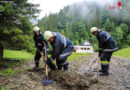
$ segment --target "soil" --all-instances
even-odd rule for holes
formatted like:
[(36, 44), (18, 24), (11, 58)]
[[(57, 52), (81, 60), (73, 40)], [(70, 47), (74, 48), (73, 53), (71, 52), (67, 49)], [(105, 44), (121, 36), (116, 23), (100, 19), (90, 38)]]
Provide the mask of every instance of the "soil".
[(42, 85), (41, 81), (44, 80), (45, 80), (45, 70), (43, 66), (43, 62), (41, 59), (40, 66), (41, 68), (38, 70), (28, 70), (26, 69), (34, 66), (34, 64), (33, 60), (30, 60), (28, 63), (24, 64), (20, 67), (13, 68), (15, 69), (19, 69), (21, 68), (25, 70), (15, 75), (0, 77), (0, 87), (6, 87), (7, 90), (130, 90), (130, 59), (126, 59), (117, 57), (112, 57), (110, 65), (110, 71), (109, 69), (110, 75), (108, 76), (101, 76), (97, 75), (99, 74), (98, 70), (100, 70), (100, 66), (99, 59), (97, 54), (93, 54), (89, 56), (80, 57), (82, 58), (75, 60), (75, 61), (70, 63), (68, 72), (58, 71), (60, 70), (50, 71), (49, 69), (49, 80), (54, 80), (53, 85), (45, 86)]

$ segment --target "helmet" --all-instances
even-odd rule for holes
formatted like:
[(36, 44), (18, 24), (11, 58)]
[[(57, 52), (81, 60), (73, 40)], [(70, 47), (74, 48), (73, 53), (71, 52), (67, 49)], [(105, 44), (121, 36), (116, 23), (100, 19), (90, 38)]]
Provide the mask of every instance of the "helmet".
[(34, 33), (35, 32), (36, 32), (40, 30), (40, 28), (36, 26), (33, 28)]
[(49, 40), (50, 37), (53, 37), (53, 35), (51, 31), (45, 31), (44, 36), (45, 39), (48, 40)]
[(92, 27), (90, 30), (91, 34), (92, 33), (99, 30), (98, 29), (97, 27)]

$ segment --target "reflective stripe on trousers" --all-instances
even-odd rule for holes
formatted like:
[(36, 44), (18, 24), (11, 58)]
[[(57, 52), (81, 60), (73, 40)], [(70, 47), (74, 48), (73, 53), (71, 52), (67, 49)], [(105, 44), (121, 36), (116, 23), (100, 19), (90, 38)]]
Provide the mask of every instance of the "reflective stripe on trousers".
[(108, 61), (100, 61), (101, 65), (109, 65), (110, 62)]

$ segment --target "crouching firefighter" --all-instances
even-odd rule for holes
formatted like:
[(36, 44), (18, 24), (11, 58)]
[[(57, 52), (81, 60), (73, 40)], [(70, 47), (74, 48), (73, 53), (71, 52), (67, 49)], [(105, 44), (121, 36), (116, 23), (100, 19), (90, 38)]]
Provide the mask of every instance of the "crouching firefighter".
[(99, 54), (101, 66), (101, 70), (99, 70), (100, 74), (99, 72), (99, 76), (102, 76), (109, 75), (109, 71), (108, 73), (109, 68), (110, 60), (113, 52), (118, 50), (117, 46), (113, 38), (108, 32), (104, 31), (102, 31), (96, 27), (92, 27), (90, 31), (91, 31), (91, 33), (97, 37), (99, 44)]
[(66, 70), (67, 72), (69, 63), (67, 61), (67, 57), (71, 55), (74, 50), (74, 47), (71, 41), (60, 34), (61, 33), (55, 32), (45, 31), (44, 35), (45, 39), (49, 41), (52, 46), (53, 49), (52, 54), (50, 58), (48, 58), (47, 62), (46, 62), (50, 68), (50, 69), (55, 70), (56, 68), (54, 64), (53, 65), (52, 60), (56, 59), (56, 63), (58, 70), (62, 70), (62, 68), (65, 72)]
[(49, 45), (47, 41), (45, 41), (45, 40), (41, 32), (40, 33), (40, 28), (39, 27), (35, 27), (33, 28), (34, 34), (33, 38), (35, 43), (35, 47), (37, 48), (36, 53), (34, 58), (35, 66), (33, 69), (38, 69), (39, 67), (39, 61), (42, 55), (43, 57), (45, 54), (44, 55), (45, 51), (44, 46), (45, 44), (47, 48), (46, 51), (47, 52), (49, 52)]

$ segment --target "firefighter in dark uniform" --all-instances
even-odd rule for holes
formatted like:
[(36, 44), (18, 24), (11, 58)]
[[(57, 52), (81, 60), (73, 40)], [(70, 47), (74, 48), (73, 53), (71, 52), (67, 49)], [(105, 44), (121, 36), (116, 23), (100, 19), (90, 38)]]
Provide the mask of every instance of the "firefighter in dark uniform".
[(52, 60), (56, 59), (57, 68), (60, 70), (64, 69), (62, 70), (67, 71), (68, 69), (69, 62), (68, 64), (67, 59), (67, 57), (71, 55), (74, 50), (74, 46), (71, 41), (63, 36), (59, 33), (58, 32), (54, 32), (46, 31), (44, 34), (45, 39), (49, 41), (52, 46), (53, 50), (52, 54), (50, 58), (48, 58), (47, 63), (49, 67), (53, 70), (57, 69), (56, 68), (54, 64), (53, 65)]
[(118, 49), (116, 44), (113, 38), (108, 32), (104, 31), (102, 31), (96, 27), (92, 27), (91, 30), (90, 30), (92, 34), (96, 36), (98, 41), (99, 41), (99, 54), (101, 66), (101, 70), (98, 71), (100, 72), (99, 76), (102, 76), (109, 75), (109, 70), (108, 72), (109, 68), (110, 60), (113, 52), (117, 51)]
[(33, 38), (35, 43), (35, 47), (37, 48), (36, 53), (34, 59), (35, 65), (34, 69), (38, 69), (39, 67), (39, 61), (42, 55), (43, 57), (45, 54), (44, 55), (45, 51), (44, 46), (45, 44), (47, 49), (46, 50), (47, 54), (49, 51), (49, 45), (47, 41), (45, 41), (43, 36), (41, 32), (40, 33), (40, 28), (39, 27), (35, 27), (33, 28), (34, 34)]

